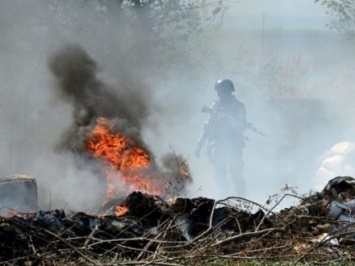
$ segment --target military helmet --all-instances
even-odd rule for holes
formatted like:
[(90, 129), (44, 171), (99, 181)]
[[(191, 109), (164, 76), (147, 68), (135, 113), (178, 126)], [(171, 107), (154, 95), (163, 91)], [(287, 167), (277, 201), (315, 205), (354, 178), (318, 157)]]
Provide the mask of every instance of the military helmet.
[(218, 91), (225, 92), (229, 92), (231, 93), (235, 91), (234, 85), (232, 81), (229, 79), (220, 79), (219, 81), (218, 79), (215, 85), (215, 90)]

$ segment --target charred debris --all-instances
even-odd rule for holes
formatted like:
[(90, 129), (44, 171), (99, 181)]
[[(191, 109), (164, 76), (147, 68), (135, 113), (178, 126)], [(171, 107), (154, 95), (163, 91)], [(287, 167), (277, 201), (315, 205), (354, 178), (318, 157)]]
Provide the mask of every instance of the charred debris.
[[(17, 175), (0, 180), (0, 261), (2, 265), (104, 265), (138, 265), (142, 264), (163, 265), (195, 265), (220, 259), (233, 261), (242, 260), (309, 262), (350, 261), (355, 253), (353, 247), (354, 231), (352, 227), (355, 208), (355, 180), (351, 177), (335, 177), (321, 192), (302, 197), (288, 193), (263, 205), (244, 198), (234, 197), (218, 200), (203, 197), (191, 198), (174, 198), (167, 188), (182, 189), (191, 181), (188, 166), (182, 158), (169, 153), (160, 165), (143, 140), (141, 131), (151, 108), (148, 95), (140, 96), (148, 90), (140, 84), (123, 88), (116, 93), (97, 77), (98, 66), (85, 50), (78, 46), (68, 45), (54, 52), (47, 63), (54, 79), (54, 89), (63, 101), (74, 106), (72, 123), (56, 146), (57, 151), (69, 152), (81, 158), (89, 160), (91, 165), (105, 181), (106, 187), (105, 205), (94, 215), (86, 210), (68, 213), (63, 210), (38, 210), (36, 180), (25, 176)], [(277, 206), (288, 196), (297, 198), (300, 204), (277, 211)], [(127, 195), (124, 199), (119, 195)]]
[[(352, 215), (355, 205), (352, 200), (355, 195), (355, 180), (351, 177), (336, 177), (327, 184), (323, 190), (300, 199), (299, 205), (275, 211), (275, 207), (284, 197), (280, 199), (272, 206), (266, 207), (243, 198), (231, 197), (218, 201), (204, 197), (190, 198), (178, 198), (165, 200), (160, 197), (137, 191), (132, 192), (125, 198), (112, 200), (102, 207), (101, 215), (91, 215), (84, 212), (66, 213), (62, 210), (23, 212), (13, 212), (0, 218), (0, 261), (6, 265), (29, 263), (35, 265), (77, 262), (84, 264), (90, 263), (98, 265), (106, 262), (124, 264), (184, 265), (210, 261), (215, 259), (281, 261), (306, 262), (350, 261), (355, 252), (353, 247), (355, 232)], [(18, 187), (31, 184), (31, 180), (25, 179)]]

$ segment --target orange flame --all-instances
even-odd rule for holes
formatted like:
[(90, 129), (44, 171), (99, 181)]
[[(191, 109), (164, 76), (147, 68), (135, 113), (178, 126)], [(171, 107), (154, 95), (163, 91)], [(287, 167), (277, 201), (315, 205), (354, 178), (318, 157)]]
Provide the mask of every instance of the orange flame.
[(9, 217), (21, 217), (23, 218), (31, 216), (36, 214), (36, 211), (35, 210), (31, 210), (27, 212), (25, 212), (23, 213), (16, 210), (12, 208), (7, 208), (7, 212), (6, 216)]
[(128, 212), (128, 207), (124, 206), (116, 206), (115, 209), (115, 215), (118, 216), (124, 215), (124, 214)]
[(179, 168), (180, 176), (182, 179), (186, 179), (186, 180), (190, 178), (190, 174), (188, 170), (188, 164), (185, 160)]
[(113, 125), (106, 119), (101, 117), (97, 119), (97, 124), (91, 133), (91, 136), (87, 139), (86, 146), (87, 151), (94, 157), (103, 160), (104, 164), (102, 169), (105, 176), (107, 185), (106, 194), (106, 201), (114, 198), (121, 193), (127, 194), (135, 190), (142, 190), (147, 193), (160, 195), (163, 191), (163, 186), (159, 183), (157, 179), (153, 180), (153, 175), (151, 159), (147, 151), (140, 147), (131, 139), (126, 136), (122, 133), (113, 133)]

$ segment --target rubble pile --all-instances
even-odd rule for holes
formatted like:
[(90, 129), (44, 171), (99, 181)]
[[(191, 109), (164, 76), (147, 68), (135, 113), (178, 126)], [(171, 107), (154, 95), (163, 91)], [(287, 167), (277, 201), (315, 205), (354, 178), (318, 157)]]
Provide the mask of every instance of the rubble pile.
[[(103, 215), (92, 215), (81, 212), (66, 214), (63, 210), (41, 211), (34, 213), (18, 213), (9, 217), (0, 217), (0, 262), (7, 264), (21, 264), (30, 262), (34, 264), (49, 264), (54, 262), (66, 263), (75, 262), (98, 264), (117, 262), (124, 264), (138, 264), (147, 263), (167, 265), (184, 265), (215, 260), (221, 258), (231, 260), (252, 260), (305, 262), (349, 261), (355, 253), (351, 241), (355, 234), (351, 226), (353, 222), (351, 212), (353, 206), (351, 201), (354, 196), (355, 180), (350, 177), (337, 177), (330, 181), (322, 192), (313, 194), (301, 199), (300, 204), (276, 212), (273, 207), (267, 208), (242, 198), (232, 197), (218, 201), (207, 198), (178, 198), (171, 200), (164, 200), (160, 197), (133, 191), (127, 198), (112, 202)], [(258, 206), (257, 211), (253, 211), (247, 206), (254, 205)], [(121, 215), (117, 215), (117, 207), (125, 210)]]

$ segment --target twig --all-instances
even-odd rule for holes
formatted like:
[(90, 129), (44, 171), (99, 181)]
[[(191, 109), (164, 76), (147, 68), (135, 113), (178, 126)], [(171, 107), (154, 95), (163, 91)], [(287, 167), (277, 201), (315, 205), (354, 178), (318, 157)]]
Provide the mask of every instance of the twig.
[(95, 227), (87, 237), (84, 243), (83, 247), (86, 248), (88, 247), (88, 245), (93, 239), (94, 234), (99, 231), (98, 226), (97, 224)]
[(273, 210), (283, 201), (283, 199), (287, 197), (288, 196), (290, 196), (299, 198), (301, 198), (297, 196), (292, 194), (284, 194), (278, 202), (269, 210), (268, 211), (263, 217), (256, 228), (255, 231), (258, 231), (260, 227), (264, 221), (267, 216), (268, 218), (268, 216), (272, 211)]
[(87, 256), (71, 244), (64, 239), (55, 234), (50, 231), (43, 228), (41, 229), (48, 234), (49, 234), (56, 238), (62, 242), (67, 245), (71, 248), (77, 253), (85, 259), (90, 262), (94, 264), (95, 265), (99, 265), (101, 264), (94, 260), (93, 260)]
[(253, 237), (261, 235), (272, 232), (284, 232), (284, 230), (277, 228), (268, 228), (270, 229), (265, 229), (260, 231), (252, 232), (241, 234), (236, 235), (223, 240), (219, 241), (212, 245), (212, 247), (218, 246), (234, 240), (239, 240), (245, 238)]

